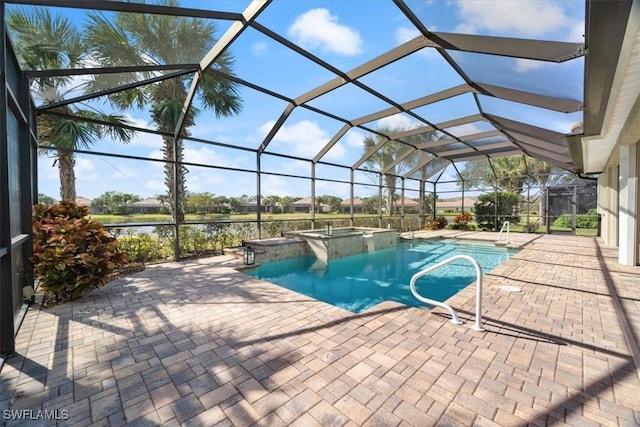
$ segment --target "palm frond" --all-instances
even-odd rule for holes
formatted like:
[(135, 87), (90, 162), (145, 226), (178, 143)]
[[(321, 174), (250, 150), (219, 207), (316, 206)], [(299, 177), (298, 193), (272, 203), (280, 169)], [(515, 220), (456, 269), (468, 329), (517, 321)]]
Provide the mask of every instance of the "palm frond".
[(139, 50), (135, 44), (135, 38), (130, 37), (125, 28), (118, 25), (118, 21), (112, 22), (112, 20), (101, 13), (90, 13), (88, 16), (88, 21), (85, 27), (85, 39), (91, 47), (91, 55), (92, 59), (98, 62), (100, 66), (108, 66), (112, 67), (138, 65), (152, 65), (156, 63), (141, 55)]
[[(38, 7), (33, 9), (17, 8), (10, 9), (7, 22), (14, 41), (17, 54), (24, 69), (54, 69), (77, 68), (85, 59), (86, 47), (80, 34), (69, 19), (52, 14), (49, 8)], [(71, 77), (49, 77), (34, 79), (34, 87), (45, 101), (57, 100), (61, 98), (59, 89), (71, 82)]]
[(198, 88), (198, 95), (203, 104), (208, 108), (212, 108), (216, 117), (226, 117), (237, 114), (242, 110), (242, 100), (239, 95), (238, 88), (236, 84), (213, 73), (205, 71), (201, 76)]
[(95, 136), (99, 138), (107, 136), (117, 141), (117, 142), (126, 143), (130, 142), (135, 134), (135, 131), (121, 126), (130, 126), (134, 124), (124, 116), (115, 114), (107, 114), (100, 111), (93, 111), (84, 109), (82, 110), (77, 110), (74, 112), (77, 117), (109, 123), (108, 125), (104, 124), (89, 122), (85, 122), (84, 124), (89, 127)]
[(108, 115), (103, 113), (101, 116), (101, 120), (114, 125), (112, 126), (104, 126), (104, 133), (111, 138), (123, 143), (129, 143), (137, 133), (133, 130), (121, 126), (134, 124), (124, 116), (113, 114)]
[(176, 99), (167, 98), (156, 103), (152, 109), (152, 113), (154, 120), (162, 130), (169, 132), (173, 132), (175, 129), (182, 111), (183, 104)]

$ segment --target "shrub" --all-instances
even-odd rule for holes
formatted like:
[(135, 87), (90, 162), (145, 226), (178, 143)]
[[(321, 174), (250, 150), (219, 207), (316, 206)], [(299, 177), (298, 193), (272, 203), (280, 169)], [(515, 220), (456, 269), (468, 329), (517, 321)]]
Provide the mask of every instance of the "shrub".
[(470, 230), (474, 229), (473, 225), (469, 223), (473, 220), (473, 216), (471, 213), (463, 212), (456, 215), (454, 219), (453, 229), (464, 230)]
[(118, 239), (118, 247), (125, 255), (128, 260), (133, 263), (144, 264), (150, 262), (155, 262), (166, 259), (171, 258), (173, 248), (166, 245), (163, 246), (157, 239), (147, 233), (137, 234), (128, 233)]
[(263, 237), (269, 238), (270, 237), (276, 237), (280, 236), (281, 232), (283, 231), (284, 225), (282, 221), (273, 221), (269, 222), (266, 222), (262, 224)]
[(102, 287), (112, 276), (115, 270), (127, 262), (123, 253), (119, 252), (117, 240), (105, 230), (102, 224), (87, 218), (88, 208), (77, 206), (73, 201), (64, 201), (52, 206), (34, 205), (33, 228), (33, 255), (31, 259), (34, 265), (35, 273), (46, 293), (55, 297), (55, 301), (75, 299), (94, 288)]
[(540, 222), (539, 221), (536, 221), (532, 222), (528, 222), (523, 225), (523, 231), (527, 233), (535, 233), (539, 227), (540, 226)]
[[(598, 215), (596, 209), (592, 209), (586, 214), (576, 214), (576, 228), (597, 228), (598, 220)], [(554, 227), (571, 228), (572, 224), (572, 214), (564, 214), (554, 220), (553, 225)]]
[(514, 213), (520, 203), (521, 197), (519, 194), (507, 191), (499, 191), (480, 195), (474, 206), (474, 212), (476, 216), (476, 222), (480, 228), (487, 230), (498, 230), (503, 221), (510, 221), (511, 224), (518, 224), (520, 220), (519, 215)]
[(432, 230), (438, 230), (443, 229), (447, 226), (448, 222), (446, 218), (443, 216), (441, 216), (436, 218), (429, 221), (426, 225), (425, 229)]

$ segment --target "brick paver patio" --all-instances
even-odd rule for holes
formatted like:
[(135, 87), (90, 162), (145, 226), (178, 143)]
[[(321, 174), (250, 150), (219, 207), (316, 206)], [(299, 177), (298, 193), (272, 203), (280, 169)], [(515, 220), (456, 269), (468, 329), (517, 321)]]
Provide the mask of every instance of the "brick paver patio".
[[(5, 420), (10, 410), (56, 411), (62, 425), (229, 425), (294, 426), (499, 425), (640, 425), (640, 384), (637, 343), (640, 336), (640, 268), (617, 265), (617, 249), (605, 247), (595, 238), (566, 236), (512, 235), (525, 249), (485, 276), (484, 311), (486, 332), (472, 331), (475, 290), (470, 286), (449, 301), (465, 321), (465, 325), (453, 325), (443, 310), (428, 311), (386, 302), (362, 314), (350, 313), (248, 276), (231, 268), (229, 257), (148, 266), (145, 271), (119, 279), (77, 301), (49, 309), (30, 308), (17, 336), (17, 355), (7, 360), (0, 374), (0, 407)], [(467, 237), (495, 239), (495, 233), (467, 233)], [(521, 287), (521, 292), (504, 291), (502, 285)]]

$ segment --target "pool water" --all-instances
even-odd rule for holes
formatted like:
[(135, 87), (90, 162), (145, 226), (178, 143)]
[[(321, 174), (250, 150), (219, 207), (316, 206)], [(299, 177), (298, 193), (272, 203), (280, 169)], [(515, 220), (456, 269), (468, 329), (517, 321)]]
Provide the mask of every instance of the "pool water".
[[(313, 257), (303, 257), (265, 263), (246, 273), (253, 276), (353, 312), (357, 314), (386, 300), (417, 307), (426, 306), (412, 295), (409, 284), (412, 276), (425, 268), (458, 254), (470, 255), (477, 260), (485, 274), (511, 257), (517, 251), (501, 247), (496, 247), (492, 244), (466, 244), (454, 242), (421, 240), (406, 242), (399, 242), (397, 247), (330, 260), (328, 264), (320, 263)], [(439, 301), (444, 301), (475, 281), (475, 269), (468, 261), (457, 260), (418, 280), (416, 284), (418, 292), (425, 297)]]

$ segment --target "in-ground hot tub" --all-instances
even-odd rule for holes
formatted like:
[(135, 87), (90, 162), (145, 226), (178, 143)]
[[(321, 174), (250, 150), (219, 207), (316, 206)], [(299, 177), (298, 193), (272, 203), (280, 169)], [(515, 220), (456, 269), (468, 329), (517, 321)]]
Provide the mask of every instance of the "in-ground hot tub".
[(333, 259), (356, 254), (375, 251), (381, 249), (395, 247), (397, 242), (397, 235), (395, 230), (378, 228), (350, 227), (332, 229), (331, 235), (327, 235), (324, 229), (294, 231), (284, 232), (283, 236), (288, 238), (301, 240), (305, 241), (310, 252), (320, 261), (326, 262)]

